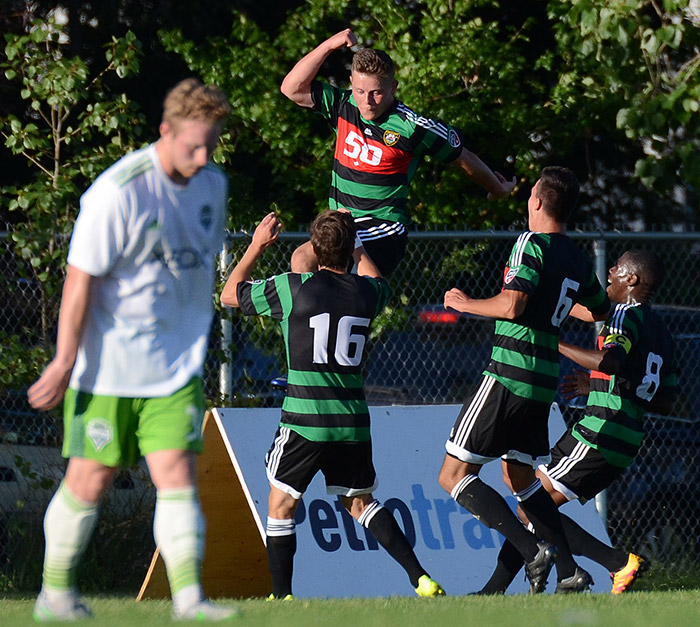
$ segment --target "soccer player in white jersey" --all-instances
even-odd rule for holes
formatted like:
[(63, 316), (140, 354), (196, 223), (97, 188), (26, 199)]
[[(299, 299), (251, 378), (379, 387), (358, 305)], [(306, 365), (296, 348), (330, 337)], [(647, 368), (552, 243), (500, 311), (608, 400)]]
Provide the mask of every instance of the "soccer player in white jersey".
[(64, 398), (64, 456), (69, 458), (65, 477), (45, 512), (46, 547), (42, 588), (33, 610), (36, 621), (71, 620), (89, 617), (92, 613), (80, 599), (74, 583), (75, 569), (97, 523), (99, 502), (120, 466), (131, 466), (144, 456), (157, 494), (153, 533), (166, 566), (173, 599), (173, 616), (178, 619), (223, 620), (239, 612), (234, 608), (218, 607), (203, 598), (200, 573), (204, 547), (205, 525), (196, 488), (195, 456), (202, 448), (201, 429), (204, 410), (202, 372), (212, 318), (215, 257), (223, 242), (228, 189), (227, 178), (209, 162), (230, 107), (222, 91), (191, 78), (177, 84), (165, 98), (159, 141), (127, 155), (99, 176), (83, 196), (72, 238), (60, 311), (56, 355), (28, 393), (31, 405), (43, 411), (54, 407)]

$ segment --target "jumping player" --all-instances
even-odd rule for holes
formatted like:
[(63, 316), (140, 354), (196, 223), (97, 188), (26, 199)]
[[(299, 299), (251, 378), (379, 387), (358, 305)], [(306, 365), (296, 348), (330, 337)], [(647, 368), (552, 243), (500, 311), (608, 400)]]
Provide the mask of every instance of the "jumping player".
[[(508, 182), (499, 172), (492, 172), (479, 157), (465, 148), (458, 132), (449, 125), (419, 115), (394, 97), (398, 84), (395, 79), (393, 61), (384, 51), (363, 48), (352, 57), (351, 90), (343, 90), (315, 80), (323, 63), (333, 51), (357, 45), (357, 40), (351, 29), (345, 29), (326, 40), (300, 60), (284, 79), (281, 88), (283, 94), (298, 105), (312, 109), (326, 117), (337, 134), (329, 202), (330, 209), (347, 208), (355, 219), (359, 239), (383, 276), (387, 276), (397, 267), (405, 252), (407, 237), (406, 225), (410, 223), (407, 207), (408, 188), (419, 163), (426, 154), (447, 163), (456, 162), (470, 178), (486, 190), (490, 200), (507, 196), (515, 185), (515, 178)], [(314, 271), (318, 266), (310, 243), (306, 242), (292, 254), (292, 272)]]
[[(371, 496), (378, 485), (372, 459), (369, 412), (363, 391), (362, 360), (371, 322), (384, 306), (388, 297), (388, 286), (361, 246), (355, 249), (355, 226), (349, 212), (327, 210), (315, 219), (310, 228), (311, 243), (320, 265), (318, 272), (304, 274), (288, 273), (261, 281), (249, 282), (255, 263), (266, 248), (276, 240), (282, 226), (273, 213), (266, 216), (255, 230), (251, 244), (232, 272), (222, 292), (221, 301), (225, 306), (240, 307), (243, 314), (270, 317), (280, 322), (285, 342), (288, 368), (288, 392), (283, 404), (281, 422), (266, 458), (267, 475), (270, 483), (266, 542), (273, 587), (271, 599), (292, 599), (293, 558), (296, 550), (295, 512), (299, 500), (318, 471), (324, 473), (328, 494), (339, 494), (345, 508), (386, 550), (405, 570), (418, 595), (424, 597), (442, 596), (444, 592), (419, 563), (408, 541), (390, 512)], [(349, 274), (346, 270), (354, 255), (359, 275)]]

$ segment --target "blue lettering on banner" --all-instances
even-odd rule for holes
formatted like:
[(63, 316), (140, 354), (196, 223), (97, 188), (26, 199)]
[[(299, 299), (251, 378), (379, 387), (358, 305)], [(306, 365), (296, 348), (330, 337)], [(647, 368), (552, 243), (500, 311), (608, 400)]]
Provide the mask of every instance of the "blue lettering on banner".
[(412, 548), (415, 548), (416, 542), (416, 531), (410, 511), (405, 503), (397, 498), (389, 498), (383, 505), (394, 515), (398, 514), (398, 517), (405, 535)]
[(325, 551), (330, 552), (336, 551), (341, 547), (342, 541), (340, 534), (336, 533), (331, 533), (327, 538), (324, 532), (325, 530), (338, 529), (338, 523), (332, 507), (329, 503), (320, 499), (315, 499), (308, 505), (308, 516), (311, 529), (314, 538), (320, 548)]
[[(453, 528), (453, 522), (462, 526), (462, 535), (468, 546), (475, 550), (495, 548), (504, 541), (501, 536), (484, 525), (451, 499), (427, 499), (422, 484), (411, 484), (413, 497), (410, 501), (410, 507), (399, 498), (386, 499), (384, 506), (397, 520), (412, 547), (416, 546), (418, 530), (425, 547), (433, 551), (457, 549)], [(318, 547), (327, 552), (337, 552), (345, 542), (350, 550), (357, 552), (378, 550), (379, 545), (369, 530), (362, 528), (343, 506), (342, 499), (338, 496), (332, 505), (323, 499), (314, 499), (306, 506), (302, 498), (299, 502), (295, 517), (296, 524), (301, 525), (308, 519), (312, 535)], [(469, 518), (465, 521), (452, 521), (455, 515)]]
[(419, 525), (421, 529), (423, 540), (427, 548), (434, 550), (440, 550), (440, 543), (434, 536), (432, 530), (430, 520), (428, 513), (432, 508), (430, 500), (425, 497), (422, 486), (418, 484), (412, 484), (413, 498), (410, 503), (413, 508), (416, 512), (418, 517)]

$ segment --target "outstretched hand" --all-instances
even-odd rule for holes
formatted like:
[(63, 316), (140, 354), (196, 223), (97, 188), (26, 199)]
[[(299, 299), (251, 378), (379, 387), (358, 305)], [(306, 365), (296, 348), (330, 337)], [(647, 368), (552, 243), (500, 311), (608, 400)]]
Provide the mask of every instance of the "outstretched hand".
[(517, 180), (515, 176), (510, 180), (507, 180), (503, 175), (498, 172), (494, 172), (494, 175), (499, 183), (499, 189), (490, 191), (487, 196), (487, 200), (491, 201), (503, 198), (509, 195), (513, 190), (516, 184)]
[(560, 390), (565, 400), (569, 401), (580, 396), (587, 396), (590, 390), (590, 375), (588, 371), (576, 369), (572, 374), (563, 375)]
[(262, 251), (274, 243), (278, 238), (280, 232), (282, 231), (283, 225), (273, 211), (265, 216), (255, 229), (252, 239), (252, 245), (256, 246)]

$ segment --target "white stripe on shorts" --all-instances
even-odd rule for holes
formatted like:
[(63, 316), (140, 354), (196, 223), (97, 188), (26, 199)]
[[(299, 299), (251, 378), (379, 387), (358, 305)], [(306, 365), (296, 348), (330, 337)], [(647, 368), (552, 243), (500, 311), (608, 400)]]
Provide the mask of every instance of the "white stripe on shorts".
[(403, 233), (406, 229), (404, 224), (397, 222), (392, 223), (385, 223), (365, 229), (357, 228), (357, 235), (362, 242), (375, 240)]
[(274, 442), (272, 450), (269, 452), (267, 462), (267, 473), (270, 478), (274, 478), (277, 472), (282, 454), (284, 450), (284, 446), (288, 441), (292, 431), (286, 427), (280, 427), (280, 431)]
[(484, 375), (481, 383), (471, 403), (465, 412), (452, 440), (455, 445), (461, 448), (464, 448), (469, 435), (479, 414), (483, 408), (489, 394), (497, 380), (490, 376)]
[(554, 467), (548, 468), (546, 473), (551, 479), (558, 480), (570, 472), (577, 463), (583, 460), (591, 448), (582, 442), (578, 442), (570, 454), (562, 457)]

